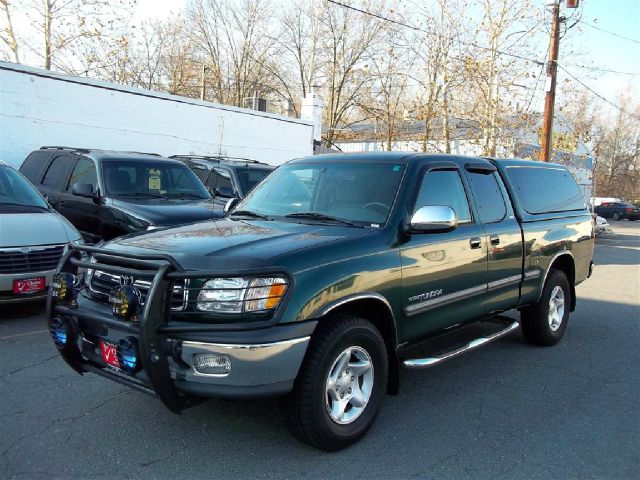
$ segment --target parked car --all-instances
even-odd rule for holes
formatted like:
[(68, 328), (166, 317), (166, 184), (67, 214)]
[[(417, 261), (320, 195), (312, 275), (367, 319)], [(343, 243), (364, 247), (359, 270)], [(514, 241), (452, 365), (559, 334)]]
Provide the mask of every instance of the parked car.
[(109, 151), (64, 147), (43, 147), (28, 156), (19, 170), (47, 197), (50, 204), (63, 215), (80, 231), (87, 241), (94, 242), (104, 239), (108, 240), (129, 233), (221, 217), (223, 211), (215, 210), (211, 195), (189, 168), (179, 161), (165, 158), (155, 154)]
[(631, 204), (623, 202), (606, 202), (594, 208), (594, 212), (598, 215), (604, 218), (610, 218), (617, 221), (626, 218), (632, 221), (640, 219), (640, 208)]
[[(172, 411), (178, 412), (204, 397), (251, 398), (282, 395), (287, 421), (296, 437), (323, 450), (338, 450), (358, 440), (373, 423), (385, 393), (398, 394), (400, 367), (427, 368), (521, 328), (526, 340), (539, 346), (560, 342), (576, 304), (575, 287), (591, 275), (594, 240), (592, 221), (583, 196), (571, 173), (561, 165), (518, 160), (494, 160), (446, 155), (381, 153), (316, 156), (289, 161), (260, 183), (222, 219), (116, 239), (99, 248), (79, 246), (66, 256), (58, 279), (61, 289), (52, 292), (48, 320), (54, 341), (65, 360), (79, 373), (92, 372), (156, 396)], [(512, 309), (520, 310), (520, 320), (496, 315)], [(70, 286), (83, 283), (88, 288), (77, 290)]]
[(51, 208), (40, 194), (23, 176), (10, 166), (0, 162), (0, 305), (10, 303), (38, 300), (46, 298), (53, 274), (69, 243), (81, 241), (81, 235), (69, 222)]
[(168, 158), (179, 159), (186, 163), (212, 193), (217, 208), (223, 209), (228, 200), (234, 198), (241, 199), (261, 181), (275, 169), (275, 167), (258, 161), (238, 158), (189, 155), (175, 155)]

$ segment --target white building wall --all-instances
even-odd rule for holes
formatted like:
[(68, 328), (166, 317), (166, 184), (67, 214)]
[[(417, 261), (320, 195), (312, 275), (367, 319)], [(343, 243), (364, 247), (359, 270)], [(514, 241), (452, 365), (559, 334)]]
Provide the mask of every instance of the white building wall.
[(165, 155), (182, 154), (196, 154), (205, 155), (220, 154), (257, 160), (277, 165), (297, 157), (313, 155), (313, 124), (309, 121), (217, 104), (94, 80), (74, 77), (0, 61), (0, 160), (18, 167), (30, 151), (45, 145), (51, 145), (149, 152)]

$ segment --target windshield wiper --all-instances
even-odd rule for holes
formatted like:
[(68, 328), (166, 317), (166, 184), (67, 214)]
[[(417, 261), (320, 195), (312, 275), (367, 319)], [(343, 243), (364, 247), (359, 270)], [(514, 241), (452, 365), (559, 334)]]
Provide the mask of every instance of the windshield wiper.
[(230, 216), (244, 216), (261, 219), (267, 220), (271, 220), (268, 216), (255, 212), (247, 210), (236, 210), (238, 211), (233, 211)]
[(168, 199), (169, 197), (163, 194), (150, 192), (132, 192), (130, 193), (123, 193), (118, 195), (118, 197), (131, 197), (152, 198), (159, 198)]
[(203, 199), (207, 198), (195, 193), (186, 192), (182, 192), (180, 193), (175, 193), (168, 195), (167, 196), (167, 197), (172, 198), (182, 198)]
[(344, 219), (339, 218), (329, 215), (317, 212), (301, 212), (299, 213), (294, 213), (286, 215), (285, 214), (285, 218), (294, 218), (309, 219), (314, 220), (335, 222), (340, 223), (351, 226), (362, 228), (362, 226)]

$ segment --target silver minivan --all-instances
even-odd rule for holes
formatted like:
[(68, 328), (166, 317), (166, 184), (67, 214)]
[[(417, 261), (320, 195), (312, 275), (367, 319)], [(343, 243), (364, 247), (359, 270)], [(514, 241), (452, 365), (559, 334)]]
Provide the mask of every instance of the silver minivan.
[(16, 170), (0, 161), (0, 305), (46, 298), (52, 276), (60, 259), (65, 252), (70, 242), (81, 242), (81, 235), (66, 219), (52, 209), (42, 195)]

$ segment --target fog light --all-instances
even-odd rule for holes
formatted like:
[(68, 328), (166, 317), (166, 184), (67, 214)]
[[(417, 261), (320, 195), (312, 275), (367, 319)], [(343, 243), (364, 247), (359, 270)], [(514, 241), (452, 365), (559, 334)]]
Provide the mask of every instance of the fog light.
[(112, 312), (114, 316), (134, 321), (138, 321), (138, 312), (141, 302), (141, 295), (138, 289), (130, 285), (119, 285), (112, 289), (109, 296), (109, 302), (112, 306)]
[(59, 349), (62, 349), (73, 342), (73, 331), (71, 325), (68, 320), (58, 317), (54, 317), (50, 323), (50, 333), (53, 340), (55, 344)]
[(67, 272), (59, 272), (52, 277), (51, 288), (52, 296), (57, 299), (65, 302), (69, 302), (74, 305), (76, 301), (75, 296), (74, 285), (76, 281), (76, 277), (72, 274)]
[(116, 351), (116, 355), (121, 369), (128, 373), (133, 373), (139, 370), (141, 366), (139, 360), (137, 339), (133, 337), (127, 337), (120, 340)]
[(225, 375), (229, 373), (231, 369), (231, 363), (229, 358), (223, 355), (208, 353), (206, 354), (195, 354), (193, 357), (193, 367), (196, 372), (201, 374), (216, 375)]

